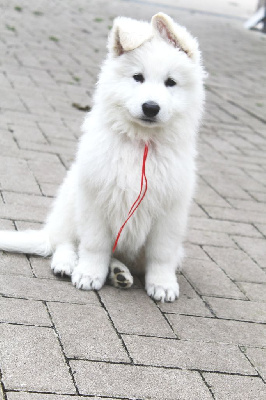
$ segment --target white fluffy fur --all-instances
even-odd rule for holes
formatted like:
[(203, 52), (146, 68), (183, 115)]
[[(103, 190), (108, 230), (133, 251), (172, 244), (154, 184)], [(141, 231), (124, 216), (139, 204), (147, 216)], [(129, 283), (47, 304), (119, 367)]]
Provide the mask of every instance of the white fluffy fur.
[[(83, 289), (100, 289), (106, 280), (110, 264), (115, 264), (115, 258), (132, 269), (145, 270), (146, 291), (156, 300), (173, 301), (178, 297), (179, 290), (175, 272), (183, 257), (182, 242), (185, 234), (189, 208), (193, 194), (195, 173), (196, 138), (204, 101), (203, 80), (204, 73), (201, 64), (197, 41), (182, 27), (176, 24), (167, 16), (161, 13), (153, 17), (152, 24), (121, 18), (116, 19), (109, 41), (109, 54), (103, 65), (94, 99), (93, 109), (87, 116), (82, 127), (83, 135), (80, 141), (76, 160), (65, 178), (44, 229), (43, 236), (50, 239), (42, 242), (47, 251), (39, 250), (39, 245), (22, 245), (19, 236), (4, 240), (5, 233), (0, 234), (0, 249), (42, 254), (49, 254), (48, 242), (53, 252), (52, 269), (57, 273), (72, 275), (72, 284)], [(111, 262), (111, 250), (118, 232), (139, 192), (143, 152), (145, 143), (149, 146), (146, 173), (148, 181), (148, 190), (145, 198), (122, 232), (114, 257)], [(152, 123), (143, 120), (142, 104), (151, 100), (160, 106), (160, 111)], [(133, 75), (142, 73), (145, 79), (143, 83), (134, 81)], [(172, 87), (165, 86), (165, 81), (170, 77), (178, 83)]]

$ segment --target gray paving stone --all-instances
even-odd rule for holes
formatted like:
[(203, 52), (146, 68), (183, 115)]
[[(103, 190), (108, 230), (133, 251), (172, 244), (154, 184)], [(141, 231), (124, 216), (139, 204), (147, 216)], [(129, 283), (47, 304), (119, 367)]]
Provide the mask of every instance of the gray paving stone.
[(7, 129), (0, 127), (0, 144), (2, 148), (5, 148), (9, 150), (10, 153), (11, 151), (12, 150), (17, 149), (17, 146), (14, 140), (12, 133)]
[(0, 273), (6, 275), (21, 275), (31, 277), (33, 276), (31, 268), (28, 260), (25, 255), (19, 254), (14, 254), (1, 251), (0, 252)]
[(254, 377), (237, 376), (207, 373), (204, 373), (204, 376), (215, 396), (215, 399), (220, 400), (260, 400), (264, 400), (266, 397), (266, 387), (260, 378)]
[(55, 138), (60, 138), (64, 139), (68, 138), (73, 140), (75, 138), (72, 132), (68, 129), (67, 129), (63, 123), (57, 125), (43, 122), (40, 125), (41, 130), (44, 132), (45, 136), (52, 139)]
[(262, 202), (266, 202), (266, 193), (258, 191), (251, 191), (250, 189), (250, 193), (257, 201)]
[[(25, 149), (18, 149), (18, 147), (15, 148), (17, 149), (13, 149), (11, 154), (9, 155), (13, 157), (13, 158), (25, 160), (24, 161), (40, 159), (40, 155), (43, 160), (49, 161), (52, 163), (59, 158), (56, 154), (51, 154), (47, 152), (40, 153), (35, 151)], [(7, 150), (4, 148), (0, 147), (0, 155), (5, 156), (6, 156)], [(36, 195), (40, 194), (40, 192), (39, 191)], [(9, 152), (10, 154), (10, 149)]]
[(238, 222), (238, 221), (246, 223), (266, 223), (266, 214), (262, 214), (258, 212), (250, 210), (245, 212), (242, 210), (226, 208), (218, 207), (214, 206), (204, 205), (204, 209), (208, 214), (211, 218), (224, 220), (227, 221), (234, 221)]
[(28, 194), (24, 194), (12, 192), (3, 192), (3, 196), (6, 203), (9, 204), (20, 204), (25, 206), (36, 207), (40, 207), (44, 208), (47, 212), (50, 208), (52, 203), (52, 199), (44, 196), (40, 196)]
[[(258, 172), (252, 171), (251, 170), (250, 174), (256, 181), (262, 183), (264, 186), (265, 184), (265, 180), (266, 176), (265, 171)], [(256, 157), (257, 155), (262, 157), (264, 162), (264, 160), (265, 154), (263, 149), (261, 149), (261, 153), (259, 152), (258, 154), (257, 149), (253, 150), (248, 152), (251, 154), (254, 154)], [(263, 210), (265, 211), (265, 206)]]
[(64, 154), (60, 156), (60, 158), (63, 164), (66, 168), (68, 170), (70, 169), (72, 165), (75, 160), (75, 156), (73, 155), (64, 155)]
[[(49, 394), (45, 394), (41, 393), (41, 394), (36, 393), (16, 392), (8, 392), (7, 396), (7, 400), (77, 400), (83, 398), (80, 396), (74, 396)], [(115, 397), (109, 398), (105, 397), (104, 399), (107, 400), (120, 400), (118, 399), (113, 398)], [(93, 399), (96, 400), (100, 400), (100, 398), (94, 396)]]
[(209, 258), (208, 256), (202, 249), (199, 245), (192, 244), (188, 242), (186, 242), (185, 245), (185, 252), (186, 258), (198, 259), (205, 260), (209, 260)]
[(26, 108), (20, 99), (19, 96), (13, 93), (9, 90), (2, 89), (1, 92), (2, 94), (0, 103), (0, 107), (2, 108), (6, 108), (10, 110), (18, 110), (23, 112), (27, 111)]
[(77, 141), (75, 138), (72, 140), (68, 139), (64, 139), (58, 138), (55, 137), (50, 140), (50, 144), (54, 146), (60, 146), (64, 148), (64, 149), (68, 149), (70, 150), (69, 154), (68, 152), (64, 154), (64, 157), (67, 157), (75, 159), (75, 152), (77, 149)]
[(207, 244), (211, 246), (227, 247), (231, 247), (235, 248), (237, 246), (236, 245), (230, 237), (226, 233), (216, 232), (207, 231), (201, 230), (192, 229), (189, 231), (188, 238), (189, 242), (195, 244), (201, 245), (205, 245)]
[[(250, 196), (240, 187), (232, 181), (228, 179), (228, 176), (223, 176), (219, 175), (217, 180), (217, 173), (213, 172), (215, 176), (204, 176), (205, 180), (209, 183), (210, 186), (215, 187), (216, 190), (224, 199), (229, 193), (231, 198), (245, 199), (249, 200)], [(204, 205), (204, 209), (209, 213), (211, 211), (210, 215), (216, 219), (228, 219), (226, 218), (221, 218), (222, 215), (226, 216), (228, 211), (230, 216), (234, 210), (217, 206), (217, 207), (206, 205)], [(244, 222), (241, 219), (237, 219), (237, 221)], [(233, 217), (229, 219), (234, 220)], [(240, 215), (240, 213), (237, 214)]]
[(1, 324), (0, 327), (1, 335), (0, 335), (3, 381), (6, 389), (26, 390), (50, 392), (75, 393), (75, 388), (61, 352), (60, 346), (54, 332), (50, 328)]
[(251, 348), (246, 348), (245, 353), (248, 357), (249, 359), (252, 363), (257, 369), (260, 374), (263, 378), (266, 383), (266, 349), (254, 348), (249, 347)]
[(90, 304), (98, 304), (98, 299), (93, 291), (87, 291), (77, 290), (71, 283), (64, 280), (58, 280), (31, 278), (19, 276), (8, 276), (0, 275), (0, 292), (4, 295), (17, 298), (31, 299), (49, 301), (56, 301), (69, 303)]
[(5, 75), (1, 72), (0, 75), (0, 80), (2, 87), (9, 89), (13, 88), (12, 87), (10, 83), (7, 79)]
[(209, 219), (205, 218), (204, 221), (202, 218), (190, 217), (190, 226), (194, 228), (194, 229), (211, 231), (216, 232), (222, 232), (233, 235), (237, 235), (255, 237), (260, 237), (260, 235), (256, 228), (250, 224), (241, 223), (239, 222), (215, 220), (216, 219)]
[(13, 222), (8, 220), (2, 219), (0, 219), (0, 229), (3, 230), (15, 230), (15, 228)]
[(266, 236), (266, 224), (256, 224), (256, 228), (265, 236)]
[[(243, 248), (261, 267), (265, 268), (266, 266), (266, 250), (265, 239), (247, 238), (236, 236), (234, 236), (234, 238), (241, 248)], [(262, 216), (260, 221), (255, 221), (253, 222), (257, 222), (265, 223), (265, 221), (263, 222), (263, 215), (266, 215), (266, 213), (260, 215)]]
[(70, 147), (63, 147), (59, 145), (53, 145), (36, 143), (28, 141), (18, 141), (19, 146), (21, 149), (28, 150), (32, 150), (34, 151), (55, 154), (63, 154), (74, 155), (75, 153), (76, 148)]
[(39, 183), (44, 183), (61, 184), (64, 178), (66, 173), (66, 169), (65, 168), (59, 160), (58, 161), (53, 163), (43, 160), (41, 158), (38, 160), (34, 160), (28, 161), (28, 164), (35, 177)]
[(230, 205), (212, 188), (207, 184), (201, 180), (199, 180), (199, 181), (196, 194), (196, 199), (198, 203), (203, 204), (208, 204), (210, 205), (215, 204), (224, 207), (230, 207)]
[(184, 274), (192, 285), (198, 290), (200, 294), (205, 295), (212, 295), (222, 297), (228, 297), (233, 298), (244, 299), (245, 297), (241, 291), (237, 287), (214, 262), (210, 261), (196, 260), (188, 259), (184, 261), (183, 272)]
[(40, 185), (42, 192), (45, 196), (48, 196), (55, 197), (58, 191), (59, 187), (59, 185), (57, 184), (45, 183), (41, 183)]
[(209, 318), (186, 316), (182, 315), (166, 314), (166, 316), (172, 325), (175, 332), (180, 339), (221, 343), (236, 344), (236, 345), (265, 346), (266, 344), (265, 325), (246, 322), (242, 322)]
[[(265, 159), (261, 158), (258, 161), (258, 157), (256, 157), (252, 155), (243, 154), (239, 155), (233, 154), (230, 158), (238, 163), (244, 162), (257, 165), (257, 164), (261, 165), (265, 165)], [(264, 187), (264, 186), (255, 181), (250, 178), (246, 177), (246, 181), (239, 182), (239, 183), (244, 190), (247, 189), (251, 189), (259, 191), (263, 191)]]
[(266, 302), (266, 284), (264, 283), (259, 284), (257, 283), (252, 283), (240, 282), (239, 285), (250, 300), (252, 300), (260, 302)]
[[(44, 278), (49, 279), (58, 280), (58, 276), (54, 275), (51, 269), (51, 259), (44, 258), (31, 256), (30, 258), (30, 262), (34, 273), (37, 278)], [(69, 280), (66, 276), (65, 281)]]
[(27, 129), (18, 125), (10, 125), (11, 130), (12, 128), (13, 135), (16, 140), (30, 140), (34, 142), (41, 143), (47, 143), (47, 140), (42, 133), (36, 124), (32, 126), (28, 126)]
[(43, 224), (39, 222), (20, 221), (19, 221), (15, 221), (15, 224), (17, 228), (19, 231), (31, 229), (32, 230), (39, 230), (43, 228)]
[(210, 393), (197, 372), (191, 372), (172, 369), (164, 369), (147, 367), (101, 363), (97, 363), (82, 361), (71, 361), (70, 363), (79, 389), (82, 394), (136, 398), (143, 400), (149, 398), (156, 400), (177, 400), (175, 399), (185, 400), (189, 399), (194, 400), (202, 399), (203, 400), (212, 398)]
[(204, 249), (209, 255), (226, 273), (232, 279), (236, 281), (259, 282), (266, 282), (266, 274), (249, 256), (239, 249), (229, 249), (217, 248), (210, 246), (204, 246)]
[(72, 358), (80, 358), (92, 360), (96, 360), (120, 362), (130, 362), (130, 361), (122, 342), (115, 331), (109, 319), (105, 310), (99, 305), (84, 305), (52, 303), (47, 303), (53, 320), (62, 342), (67, 357)]
[(172, 303), (158, 303), (158, 307), (164, 312), (168, 313), (185, 314), (190, 315), (207, 316), (211, 317), (212, 315), (210, 311), (206, 306), (202, 300), (192, 287), (182, 275), (178, 275), (178, 279), (180, 290), (180, 295), (177, 301)]
[(36, 181), (33, 175), (28, 167), (27, 162), (23, 160), (9, 157), (0, 157), (0, 177), (1, 189), (21, 192), (24, 193), (31, 193), (40, 194), (40, 191)]
[(201, 217), (205, 218), (207, 214), (199, 205), (194, 202), (193, 203), (190, 211), (190, 215), (194, 217)]
[(239, 137), (231, 136), (228, 140), (229, 142), (234, 144), (239, 148), (245, 149), (249, 148), (253, 149), (257, 149), (257, 146), (256, 146), (245, 139), (247, 138)]
[(136, 364), (171, 367), (178, 367), (184, 369), (196, 369), (208, 371), (217, 371), (233, 373), (250, 374), (255, 374), (255, 370), (246, 359), (237, 346), (218, 343), (208, 343), (170, 339), (152, 338), (137, 336), (122, 335), (131, 356)]
[(45, 306), (42, 302), (38, 301), (26, 300), (10, 298), (0, 297), (0, 321), (5, 322), (21, 324), (28, 324), (44, 326), (51, 326), (51, 322)]
[(258, 302), (250, 301), (235, 300), (216, 298), (208, 297), (204, 297), (204, 300), (209, 304), (211, 308), (215, 313), (218, 318), (221, 318), (246, 321), (266, 323), (266, 304)]
[(247, 200), (231, 199), (229, 198), (228, 200), (232, 206), (238, 209), (245, 210), (252, 210), (263, 213), (264, 212), (266, 211), (266, 205), (261, 203), (254, 202), (254, 200)]
[(106, 307), (115, 326), (120, 333), (142, 334), (152, 336), (171, 337), (175, 337), (175, 336), (170, 327), (164, 319), (157, 306), (147, 295), (142, 289), (121, 290), (110, 287), (104, 287), (99, 293), (102, 300)]
[(12, 205), (10, 204), (5, 204), (1, 205), (0, 203), (0, 217), (6, 219), (20, 220), (38, 222), (42, 222), (46, 219), (47, 211), (41, 207), (35, 207), (31, 208), (17, 204)]
[[(215, 148), (218, 152), (222, 153), (226, 152), (232, 154), (241, 154), (241, 152), (233, 145), (227, 140), (227, 137), (224, 141), (221, 137), (217, 136), (210, 136), (206, 138), (210, 145)], [(230, 116), (228, 114), (222, 113), (224, 114), (219, 113), (220, 120), (227, 123), (226, 119)], [(233, 122), (232, 119), (228, 122)]]

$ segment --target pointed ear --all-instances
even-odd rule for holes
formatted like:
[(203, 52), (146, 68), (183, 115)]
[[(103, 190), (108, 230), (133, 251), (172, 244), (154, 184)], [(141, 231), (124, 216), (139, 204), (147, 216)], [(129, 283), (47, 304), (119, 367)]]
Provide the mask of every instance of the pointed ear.
[(111, 32), (109, 37), (108, 46), (109, 52), (114, 56), (119, 56), (126, 52), (133, 50), (141, 45), (152, 37), (152, 29), (149, 23), (141, 21), (134, 20), (130, 18), (123, 17), (119, 17), (114, 20), (114, 24)]
[(151, 21), (153, 28), (156, 32), (160, 36), (166, 41), (174, 47), (179, 49), (185, 53), (194, 61), (198, 61), (200, 58), (200, 53), (198, 48), (198, 44), (196, 39), (192, 37), (190, 33), (183, 27), (177, 24), (167, 15), (163, 13), (158, 13), (152, 17)]

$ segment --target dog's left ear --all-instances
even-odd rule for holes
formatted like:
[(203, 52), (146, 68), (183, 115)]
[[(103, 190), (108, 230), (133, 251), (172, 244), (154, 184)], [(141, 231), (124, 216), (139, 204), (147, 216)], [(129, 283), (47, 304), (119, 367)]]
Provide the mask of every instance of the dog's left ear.
[(135, 49), (141, 45), (152, 37), (152, 30), (150, 25), (146, 22), (134, 20), (130, 18), (122, 17), (117, 17), (114, 21), (113, 27), (109, 37), (108, 46), (109, 51), (112, 55), (116, 57), (121, 55), (124, 53)]
[(177, 24), (167, 15), (163, 13), (158, 13), (152, 17), (151, 23), (156, 33), (160, 35), (163, 39), (173, 46), (179, 49), (185, 53), (194, 61), (198, 61), (200, 58), (200, 54), (197, 41), (186, 29), (186, 28)]

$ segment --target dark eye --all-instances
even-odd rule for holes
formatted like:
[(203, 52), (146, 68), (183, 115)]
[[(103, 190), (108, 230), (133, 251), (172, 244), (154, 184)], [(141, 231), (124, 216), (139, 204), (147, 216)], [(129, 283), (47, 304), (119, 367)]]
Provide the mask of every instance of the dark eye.
[(170, 87), (172, 87), (176, 85), (176, 83), (172, 78), (168, 78), (165, 82), (165, 86)]
[(133, 79), (137, 82), (143, 83), (144, 82), (144, 78), (143, 74), (140, 73), (138, 74), (133, 75)]

